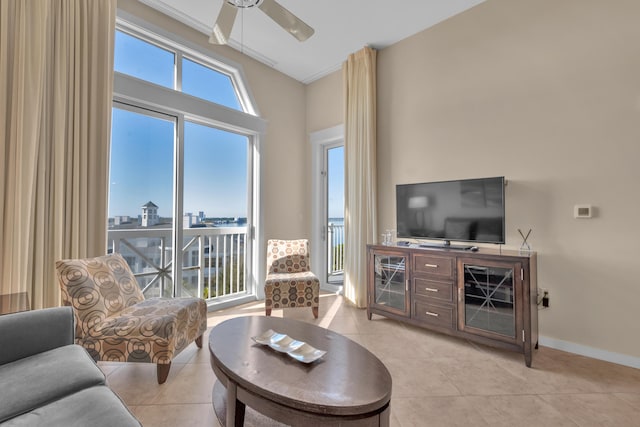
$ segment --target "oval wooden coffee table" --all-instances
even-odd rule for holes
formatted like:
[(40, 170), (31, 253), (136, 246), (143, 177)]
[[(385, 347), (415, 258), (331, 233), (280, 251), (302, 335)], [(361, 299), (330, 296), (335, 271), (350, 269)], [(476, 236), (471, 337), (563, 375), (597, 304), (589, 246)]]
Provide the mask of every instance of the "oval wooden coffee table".
[[(246, 405), (271, 419), (290, 425), (335, 425), (388, 426), (390, 413), (391, 377), (387, 369), (379, 359), (362, 346), (335, 332), (304, 322), (273, 317), (249, 316), (227, 320), (212, 329), (209, 340), (211, 366), (219, 381), (226, 389), (216, 385), (212, 393), (214, 409), (223, 426), (243, 426)], [(261, 335), (269, 329), (305, 342), (318, 349), (328, 351), (323, 357), (309, 364), (300, 362), (267, 346), (255, 343), (250, 337)], [(221, 399), (221, 392), (227, 399)]]

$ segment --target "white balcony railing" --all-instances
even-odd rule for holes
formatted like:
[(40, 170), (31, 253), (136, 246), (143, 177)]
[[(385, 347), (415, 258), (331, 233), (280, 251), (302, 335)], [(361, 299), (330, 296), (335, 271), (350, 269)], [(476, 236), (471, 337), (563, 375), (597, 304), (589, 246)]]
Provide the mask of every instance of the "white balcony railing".
[(339, 275), (343, 273), (344, 265), (344, 224), (337, 225), (329, 222), (327, 229), (328, 229), (328, 248), (327, 246), (328, 254), (327, 258), (328, 262), (328, 275), (331, 276)]
[[(247, 246), (247, 227), (204, 227), (183, 229), (181, 293), (184, 296), (198, 296), (210, 300), (239, 295), (247, 293), (245, 277)], [(143, 292), (146, 297), (162, 296), (169, 297), (173, 295), (175, 277), (173, 263), (172, 229), (152, 228), (148, 229), (130, 229), (108, 230), (109, 251), (121, 253), (130, 266)]]

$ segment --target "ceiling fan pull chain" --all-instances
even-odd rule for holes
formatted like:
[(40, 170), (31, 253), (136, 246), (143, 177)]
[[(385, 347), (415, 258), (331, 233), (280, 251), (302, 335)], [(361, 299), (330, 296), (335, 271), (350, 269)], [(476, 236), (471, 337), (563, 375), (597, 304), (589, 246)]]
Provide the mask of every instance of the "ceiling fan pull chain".
[(243, 49), (244, 43), (244, 9), (245, 8), (241, 9), (241, 32), (240, 39), (241, 37), (240, 44), (240, 51), (243, 55), (244, 53)]

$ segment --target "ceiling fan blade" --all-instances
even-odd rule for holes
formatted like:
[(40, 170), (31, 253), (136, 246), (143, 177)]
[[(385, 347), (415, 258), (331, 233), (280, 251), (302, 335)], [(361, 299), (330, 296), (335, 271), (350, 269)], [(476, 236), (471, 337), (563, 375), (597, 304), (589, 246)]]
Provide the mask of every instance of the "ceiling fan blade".
[(212, 33), (208, 41), (213, 44), (227, 44), (236, 16), (238, 9), (230, 4), (225, 0), (214, 25)]
[(263, 0), (258, 6), (262, 11), (284, 29), (300, 41), (304, 41), (314, 34), (314, 29), (298, 18), (274, 0)]

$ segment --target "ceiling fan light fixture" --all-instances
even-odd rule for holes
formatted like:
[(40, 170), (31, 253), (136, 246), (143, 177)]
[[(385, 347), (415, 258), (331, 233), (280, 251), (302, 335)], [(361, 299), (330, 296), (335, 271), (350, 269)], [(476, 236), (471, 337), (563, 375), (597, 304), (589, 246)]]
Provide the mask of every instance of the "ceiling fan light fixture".
[(227, 3), (238, 8), (248, 8), (253, 7), (258, 5), (262, 0), (226, 0)]
[(293, 14), (274, 0), (224, 0), (219, 14), (215, 22), (209, 42), (215, 44), (227, 44), (228, 42), (238, 9), (252, 8), (256, 6), (271, 19), (282, 28), (301, 42), (306, 40), (314, 34), (314, 29)]

